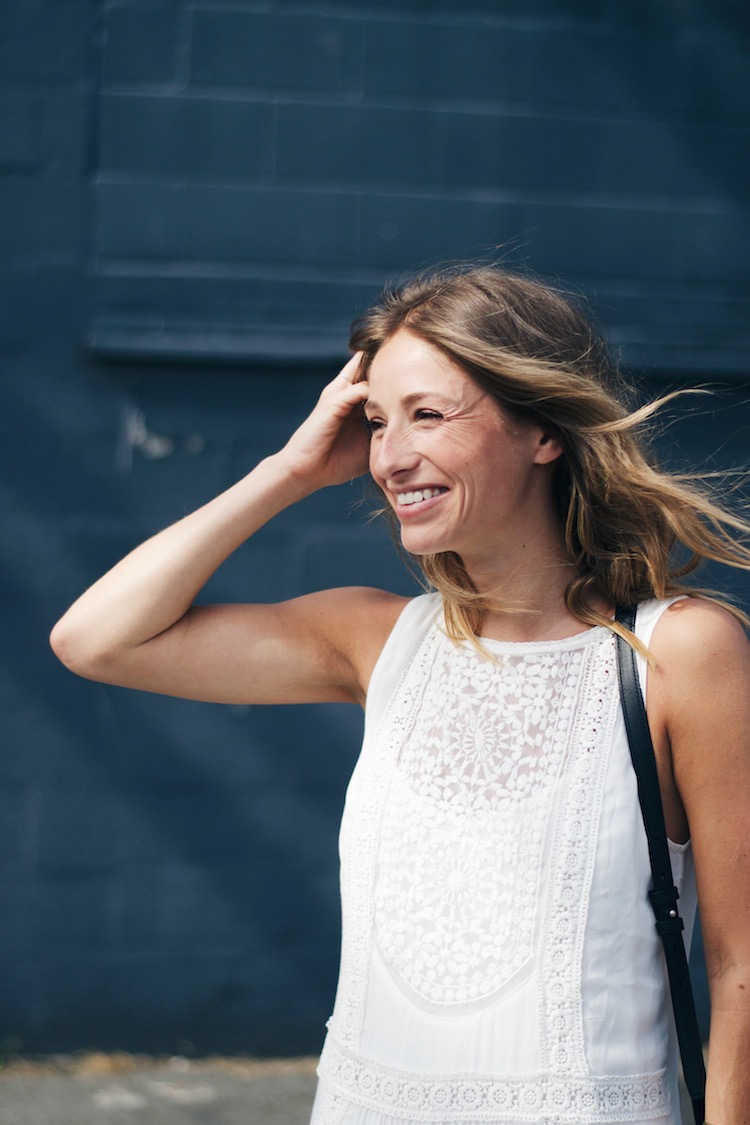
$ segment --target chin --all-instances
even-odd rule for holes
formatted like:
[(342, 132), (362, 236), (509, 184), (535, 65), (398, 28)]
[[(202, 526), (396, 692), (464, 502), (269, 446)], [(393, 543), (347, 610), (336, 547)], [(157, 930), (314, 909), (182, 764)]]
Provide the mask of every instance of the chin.
[(454, 551), (456, 550), (442, 541), (408, 534), (404, 535), (402, 530), (401, 539), (401, 544), (404, 550), (409, 554), (416, 557), (439, 554)]

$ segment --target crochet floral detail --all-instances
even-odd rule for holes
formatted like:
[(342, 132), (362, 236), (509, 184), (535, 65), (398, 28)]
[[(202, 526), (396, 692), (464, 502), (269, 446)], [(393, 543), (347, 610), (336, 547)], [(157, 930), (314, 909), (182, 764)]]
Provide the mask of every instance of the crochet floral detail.
[(515, 977), (532, 958), (551, 807), (571, 734), (583, 658), (580, 650), (502, 655), (500, 663), (489, 662), (467, 647), (458, 651), (446, 638), (440, 636), (427, 676), (412, 688), (420, 699), (412, 727), (407, 731), (390, 786), (380, 836), (375, 894), (375, 929), (380, 951), (402, 984), (422, 999), (437, 1005), (473, 1003), (491, 996)]
[(585, 1074), (587, 1068), (584, 1039), (581, 988), (584, 937), (607, 763), (614, 721), (619, 701), (614, 640), (608, 633), (593, 645), (582, 673), (582, 690), (572, 738), (573, 749), (566, 771), (562, 803), (566, 813), (558, 822), (552, 850), (551, 873), (538, 980), (539, 1010), (546, 1017), (540, 1024), (540, 1043), (542, 1066), (556, 1072)]
[(410, 1122), (484, 1122), (538, 1125), (602, 1125), (609, 1122), (640, 1122), (662, 1118), (670, 1111), (671, 1099), (664, 1071), (644, 1075), (593, 1077), (563, 1077), (544, 1073), (519, 1076), (486, 1076), (447, 1074), (435, 1077), (383, 1067), (342, 1048), (329, 1035), (317, 1071), (329, 1099), (329, 1111), (314, 1114), (312, 1125), (339, 1125), (337, 1091), (351, 1103)]

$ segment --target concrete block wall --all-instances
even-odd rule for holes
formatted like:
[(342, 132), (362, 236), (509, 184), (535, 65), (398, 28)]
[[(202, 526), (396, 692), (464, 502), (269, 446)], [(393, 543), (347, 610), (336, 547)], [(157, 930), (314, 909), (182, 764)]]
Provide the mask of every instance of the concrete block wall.
[[(726, 3), (710, 10), (673, 4), (481, 3), (276, 3), (172, 3), (107, 3), (102, 12), (103, 58), (99, 104), (96, 244), (99, 306), (93, 333), (99, 349), (188, 353), (197, 346), (195, 318), (202, 309), (203, 351), (227, 354), (231, 337), (239, 360), (266, 350), (281, 358), (297, 334), (335, 356), (353, 309), (370, 299), (385, 275), (438, 260), (505, 259), (561, 278), (593, 297), (628, 363), (672, 372), (720, 370), (741, 375), (746, 369), (746, 307), (737, 314), (736, 289), (748, 285), (748, 131), (750, 84), (741, 60), (747, 33), (739, 7)], [(330, 286), (322, 317), (311, 295), (323, 281)], [(132, 45), (148, 32), (149, 47), (143, 55)], [(628, 314), (632, 298), (642, 298), (635, 323)]]
[[(313, 402), (330, 362), (344, 350), (347, 323), (393, 271), (443, 257), (508, 256), (590, 291), (632, 360), (673, 378), (680, 365), (735, 378), (746, 372), (747, 275), (745, 170), (748, 95), (741, 55), (743, 28), (729, 3), (710, 8), (571, 0), (358, 0), (348, 3), (1, 0), (0, 21), (0, 512), (2, 752), (0, 766), (0, 1052), (19, 1041), (29, 1051), (100, 1047), (177, 1051), (239, 1050), (282, 1054), (317, 1050), (332, 999), (338, 952), (336, 834), (344, 787), (356, 753), (362, 721), (352, 708), (223, 708), (161, 699), (79, 682), (55, 663), (45, 641), (52, 622), (81, 589), (139, 540), (216, 493), (280, 443)], [(408, 591), (414, 587), (355, 486), (316, 497), (276, 521), (219, 572), (206, 597), (274, 599), (353, 580)], [(716, 400), (716, 411), (686, 417), (664, 447), (680, 463), (721, 451), (721, 464), (743, 461), (750, 424), (745, 387), (737, 381)]]

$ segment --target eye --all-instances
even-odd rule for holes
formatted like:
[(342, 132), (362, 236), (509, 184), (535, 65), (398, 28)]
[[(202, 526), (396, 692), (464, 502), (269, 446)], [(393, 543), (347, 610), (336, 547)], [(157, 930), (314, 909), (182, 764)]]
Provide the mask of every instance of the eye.
[(420, 408), (415, 413), (415, 417), (419, 420), (436, 421), (440, 421), (443, 419), (443, 415), (436, 411), (424, 408)]
[(363, 416), (363, 422), (367, 430), (372, 434), (383, 428), (384, 424), (383, 422), (375, 418), (371, 419)]

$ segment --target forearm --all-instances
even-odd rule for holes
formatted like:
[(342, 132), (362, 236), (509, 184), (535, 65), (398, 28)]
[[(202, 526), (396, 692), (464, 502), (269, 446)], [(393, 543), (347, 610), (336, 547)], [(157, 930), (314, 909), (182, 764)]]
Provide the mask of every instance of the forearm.
[(101, 578), (75, 602), (53, 630), (52, 643), (57, 655), (69, 666), (86, 674), (99, 662), (117, 652), (135, 648), (164, 631), (184, 616), (209, 578), (236, 549), (281, 510), (313, 491), (313, 487), (300, 481), (288, 469), (281, 453), (263, 460), (253, 472), (218, 497), (140, 545)]
[(714, 1125), (750, 1125), (750, 967), (728, 969), (720, 980), (712, 982), (711, 993), (712, 1008), (706, 1091), (706, 1120)]

